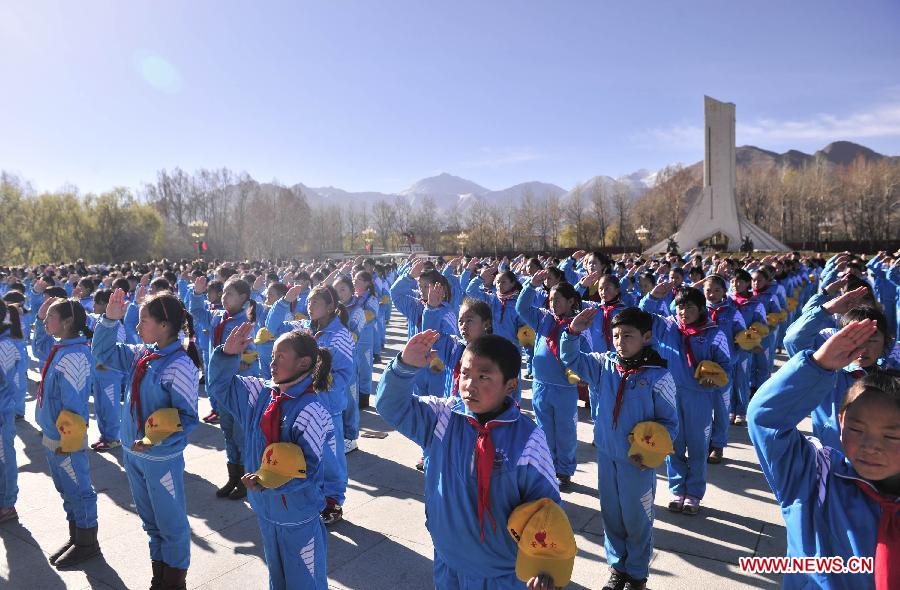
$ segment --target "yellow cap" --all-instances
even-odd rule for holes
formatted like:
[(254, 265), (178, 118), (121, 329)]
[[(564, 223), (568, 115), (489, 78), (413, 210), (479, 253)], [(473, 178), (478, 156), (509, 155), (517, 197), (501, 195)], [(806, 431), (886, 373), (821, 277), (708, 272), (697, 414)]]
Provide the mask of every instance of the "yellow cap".
[(533, 347), (535, 343), (536, 336), (534, 330), (530, 326), (524, 325), (518, 329), (517, 333), (517, 337), (519, 342), (521, 346), (528, 347)]
[(432, 352), (433, 356), (430, 362), (429, 367), (430, 371), (437, 373), (441, 372), (445, 369), (445, 365), (443, 361), (438, 357), (436, 353)]
[(789, 298), (786, 298), (787, 307), (788, 311), (792, 312), (796, 309), (798, 305), (798, 301), (796, 298), (792, 297), (787, 297)]
[(568, 382), (573, 385), (577, 385), (581, 380), (580, 376), (571, 369), (566, 369), (565, 373), (567, 378)]
[(365, 320), (366, 322), (370, 322), (375, 319), (375, 313), (370, 310), (366, 310), (364, 313)]
[(183, 431), (178, 409), (174, 408), (162, 408), (152, 413), (147, 419), (145, 423), (145, 435), (141, 442), (146, 445), (152, 445), (161, 442), (173, 433)]
[(59, 414), (56, 423), (57, 430), (60, 435), (60, 449), (64, 452), (74, 452), (84, 448), (84, 441), (87, 430), (87, 424), (84, 418), (77, 414), (67, 410), (62, 410)]
[(777, 326), (780, 321), (780, 316), (779, 312), (769, 312), (766, 317), (767, 323), (770, 328)]
[(261, 344), (272, 341), (275, 339), (271, 332), (265, 327), (262, 327), (257, 333), (254, 339), (254, 344)]
[(631, 445), (628, 452), (628, 456), (641, 455), (643, 465), (648, 467), (655, 468), (662, 464), (666, 456), (674, 452), (672, 441), (668, 430), (661, 424), (651, 421), (637, 423), (627, 439)]
[(769, 326), (760, 322), (755, 322), (748, 328), (759, 334), (760, 338), (764, 338), (769, 335), (770, 331)]
[(268, 488), (278, 488), (292, 479), (299, 478), (306, 478), (306, 461), (302, 449), (296, 444), (284, 442), (269, 444), (264, 451), (260, 468), (256, 473), (262, 486)]
[(753, 350), (761, 344), (761, 338), (758, 333), (751, 329), (747, 329), (736, 334), (734, 340), (737, 345), (744, 350), (749, 351)]
[(779, 320), (779, 322), (784, 322), (787, 318), (788, 314), (788, 310), (787, 309), (783, 309), (778, 312), (777, 313)]
[(241, 356), (241, 362), (244, 364), (250, 364), (255, 363), (259, 356), (258, 352), (254, 350), (246, 350)]
[(390, 299), (389, 295), (384, 295), (380, 298), (379, 303), (381, 304), (385, 304), (390, 303), (391, 299)]
[(727, 375), (720, 365), (710, 360), (703, 360), (696, 368), (694, 376), (698, 381), (706, 379), (710, 380), (718, 387), (723, 387), (728, 384), (729, 380)]
[(519, 579), (526, 582), (532, 578), (544, 574), (552, 576), (555, 587), (564, 587), (570, 582), (577, 550), (574, 534), (566, 514), (558, 504), (548, 498), (541, 499), (523, 504), (513, 510), (508, 520), (507, 528), (518, 546), (518, 554), (516, 562), (516, 574)]
[(297, 321), (300, 320), (307, 320), (308, 316), (305, 314), (301, 312), (296, 312), (293, 317), (293, 320)]

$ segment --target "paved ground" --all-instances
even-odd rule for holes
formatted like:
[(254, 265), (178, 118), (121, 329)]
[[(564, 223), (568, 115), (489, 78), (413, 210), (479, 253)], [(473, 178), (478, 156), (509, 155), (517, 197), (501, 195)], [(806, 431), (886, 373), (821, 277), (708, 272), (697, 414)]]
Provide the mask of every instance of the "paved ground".
[[(0, 525), (0, 588), (20, 589), (147, 588), (151, 577), (147, 545), (122, 468), (121, 450), (106, 454), (91, 453), (92, 475), (99, 501), (99, 536), (104, 555), (85, 564), (83, 571), (58, 572), (47, 561), (47, 555), (65, 540), (67, 533), (61, 500), (52, 484), (35, 424), (33, 386), (28, 405), (28, 420), (17, 423), (17, 449), (20, 472), (19, 521)], [(432, 546), (424, 525), (423, 478), (413, 467), (420, 452), (415, 445), (389, 428), (372, 409), (362, 413), (362, 430), (391, 431), (385, 439), (360, 438), (360, 449), (348, 456), (350, 479), (343, 521), (331, 530), (327, 552), (330, 587), (369, 590), (431, 588)], [(732, 444), (722, 465), (710, 467), (710, 486), (700, 514), (694, 517), (672, 514), (664, 509), (668, 497), (665, 476), (659, 475), (655, 548), (649, 585), (656, 590), (710, 588), (776, 588), (777, 577), (743, 574), (737, 565), (739, 556), (783, 556), (785, 527), (760, 470), (744, 427), (731, 427)], [(192, 533), (192, 563), (188, 577), (188, 588), (266, 588), (268, 584), (256, 520), (248, 504), (215, 498), (214, 491), (225, 479), (223, 440), (219, 428), (200, 424), (185, 454), (188, 509)], [(582, 408), (579, 426), (579, 465), (572, 490), (562, 495), (579, 544), (571, 588), (599, 589), (607, 577), (596, 484), (597, 472), (588, 413)], [(407, 331), (396, 316), (387, 342), (395, 352), (401, 349)], [(524, 391), (523, 408), (530, 410), (530, 391)], [(200, 398), (201, 417), (207, 412), (208, 400)], [(90, 438), (95, 441), (98, 434), (93, 420)], [(32, 381), (40, 375), (31, 370)]]

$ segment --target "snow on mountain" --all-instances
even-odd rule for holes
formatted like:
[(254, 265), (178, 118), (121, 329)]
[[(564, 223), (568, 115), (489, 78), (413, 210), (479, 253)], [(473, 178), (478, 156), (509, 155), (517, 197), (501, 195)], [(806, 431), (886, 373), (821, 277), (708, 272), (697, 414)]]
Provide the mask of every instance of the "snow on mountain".
[(640, 169), (630, 174), (618, 177), (615, 180), (620, 183), (628, 186), (633, 196), (635, 197), (639, 196), (654, 186), (655, 184), (658, 172), (653, 172), (646, 169)]
[(407, 189), (400, 192), (400, 196), (407, 197), (411, 203), (415, 204), (417, 197), (430, 196), (435, 199), (439, 206), (446, 207), (457, 200), (460, 196), (469, 194), (480, 195), (490, 192), (488, 189), (476, 183), (447, 173), (443, 173), (439, 175), (423, 179), (415, 183)]

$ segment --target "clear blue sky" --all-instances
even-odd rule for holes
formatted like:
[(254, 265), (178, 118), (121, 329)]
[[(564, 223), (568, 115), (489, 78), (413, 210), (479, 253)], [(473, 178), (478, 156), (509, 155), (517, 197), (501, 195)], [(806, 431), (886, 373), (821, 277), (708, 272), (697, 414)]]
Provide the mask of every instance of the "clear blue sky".
[(0, 168), (20, 175), (44, 191), (72, 183), (85, 192), (151, 182), (160, 168), (229, 167), (258, 179), (360, 190), (400, 191), (422, 177), (446, 170), (496, 190), (533, 179), (568, 187), (598, 174), (617, 175), (702, 159), (702, 95), (737, 103), (738, 142), (780, 151), (796, 148), (811, 152), (838, 138), (853, 140), (892, 155), (900, 155), (900, 3), (895, 0), (848, 2), (844, 0), (712, 1), (405, 1), (229, 2), (208, 0), (47, 2), (30, 0), (0, 5)]

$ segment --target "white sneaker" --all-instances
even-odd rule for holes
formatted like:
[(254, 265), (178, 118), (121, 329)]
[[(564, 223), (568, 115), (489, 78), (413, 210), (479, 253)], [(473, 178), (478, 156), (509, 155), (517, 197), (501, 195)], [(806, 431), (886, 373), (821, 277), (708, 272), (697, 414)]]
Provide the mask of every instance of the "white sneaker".
[(344, 441), (345, 450), (344, 448), (345, 454), (349, 453), (358, 449), (358, 443), (356, 439), (351, 440), (346, 438)]

